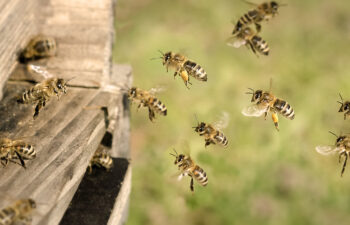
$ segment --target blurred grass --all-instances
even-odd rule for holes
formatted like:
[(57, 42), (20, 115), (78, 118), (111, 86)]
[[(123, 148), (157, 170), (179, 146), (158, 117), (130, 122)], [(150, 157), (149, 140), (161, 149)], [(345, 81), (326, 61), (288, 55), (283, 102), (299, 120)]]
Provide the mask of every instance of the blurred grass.
[[(314, 151), (315, 145), (335, 143), (335, 138), (327, 132), (350, 132), (349, 124), (338, 111), (338, 92), (349, 100), (350, 50), (350, 3), (345, 1), (309, 0), (283, 1), (289, 5), (280, 9), (280, 14), (268, 23), (264, 23), (261, 35), (269, 44), (271, 51), (268, 57), (262, 56), (258, 58), (244, 47), (237, 49), (226, 46), (225, 42), (233, 28), (231, 21), (238, 18), (251, 7), (242, 1), (166, 0), (119, 0), (116, 11), (116, 26), (117, 38), (114, 50), (114, 61), (118, 63), (130, 63), (134, 71), (134, 85), (147, 90), (160, 84), (168, 88), (158, 96), (168, 107), (168, 117), (158, 116), (156, 123), (149, 122), (146, 109), (136, 112), (134, 105), (132, 111), (132, 147), (133, 183), (128, 224), (240, 224), (314, 224), (323, 225), (332, 224), (350, 224), (350, 198), (349, 194), (350, 171), (345, 171), (344, 178), (340, 177), (341, 165), (336, 157), (324, 157)], [(280, 117), (280, 132), (276, 132), (270, 119), (243, 117), (240, 112), (242, 108), (250, 103), (250, 97), (244, 94), (248, 87), (268, 90), (269, 78), (273, 78), (273, 93), (289, 102), (297, 113), (293, 122)], [(205, 68), (208, 74), (208, 83), (202, 83), (192, 79), (193, 85), (188, 91), (179, 77), (173, 80), (173, 70), (167, 73), (160, 60), (148, 60), (160, 55), (156, 50), (182, 52)], [(169, 153), (174, 146), (181, 153), (183, 141), (188, 141), (191, 148), (191, 155), (208, 174), (209, 184), (204, 189), (195, 183), (196, 194), (189, 193), (189, 178), (177, 182), (173, 175), (177, 170)], [(225, 149), (215, 146), (204, 148), (204, 140), (192, 131), (195, 124), (194, 113), (203, 121), (213, 122), (223, 111), (230, 113), (230, 126), (223, 131), (229, 139), (229, 147)]]

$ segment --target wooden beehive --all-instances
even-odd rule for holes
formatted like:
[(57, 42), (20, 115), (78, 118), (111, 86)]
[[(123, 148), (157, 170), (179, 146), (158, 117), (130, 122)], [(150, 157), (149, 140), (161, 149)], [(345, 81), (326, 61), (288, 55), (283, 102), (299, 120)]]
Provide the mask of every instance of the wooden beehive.
[[(11, 204), (14, 200), (32, 197), (37, 203), (37, 209), (33, 216), (33, 224), (48, 225), (59, 224), (75, 193), (84, 175), (90, 159), (107, 132), (110, 136), (111, 142), (110, 150), (113, 157), (129, 158), (129, 115), (127, 97), (122, 93), (117, 94), (102, 91), (104, 86), (113, 83), (123, 86), (130, 86), (132, 81), (131, 68), (127, 65), (112, 65), (112, 46), (114, 38), (114, 7), (115, 1), (111, 0), (33, 0), (29, 1), (23, 0), (0, 0), (0, 28), (1, 32), (0, 49), (1, 53), (0, 76), (1, 97), (0, 108), (0, 136), (14, 139), (21, 138), (34, 146), (37, 153), (37, 159), (26, 161), (27, 169), (12, 163), (5, 168), (0, 168), (0, 209)], [(58, 55), (35, 63), (44, 67), (55, 76), (67, 79), (75, 77), (71, 82), (66, 95), (62, 96), (59, 101), (55, 98), (51, 99), (41, 112), (36, 120), (32, 118), (34, 110), (31, 105), (20, 105), (16, 103), (16, 97), (34, 84), (25, 81), (29, 79), (24, 66), (16, 62), (18, 50), (23, 48), (32, 36), (39, 33), (54, 37), (58, 43)], [(124, 173), (120, 180), (121, 184), (113, 209), (110, 213), (109, 224), (118, 224), (125, 220), (125, 214), (130, 191), (131, 171), (129, 164), (125, 164), (123, 168)], [(100, 107), (107, 107), (109, 124), (106, 123), (106, 113)]]

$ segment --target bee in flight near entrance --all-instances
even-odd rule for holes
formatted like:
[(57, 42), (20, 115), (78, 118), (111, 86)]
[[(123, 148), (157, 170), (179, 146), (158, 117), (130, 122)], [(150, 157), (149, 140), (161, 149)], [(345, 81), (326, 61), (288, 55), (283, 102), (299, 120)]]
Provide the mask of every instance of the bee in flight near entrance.
[(56, 42), (54, 38), (42, 35), (37, 35), (31, 39), (23, 51), (20, 52), (19, 56), (19, 60), (21, 63), (25, 63), (32, 60), (35, 60), (46, 57), (50, 57), (56, 55), (57, 50), (57, 46)]
[[(3, 138), (1, 139), (0, 140), (0, 161), (4, 168), (5, 167), (7, 166), (8, 162), (12, 162), (16, 164), (20, 165), (24, 168), (26, 168), (24, 160), (30, 160), (36, 158), (36, 153), (33, 146), (24, 142), (20, 140), (12, 140), (7, 138)], [(15, 161), (19, 159), (19, 162)]]
[(268, 55), (269, 53), (269, 47), (266, 41), (264, 40), (254, 32), (251, 28), (247, 27), (246, 27), (240, 31), (236, 36), (233, 36), (228, 39), (227, 44), (232, 47), (238, 48), (242, 46), (242, 45), (246, 45), (248, 49), (251, 49), (253, 53), (257, 55), (258, 56), (257, 52), (264, 55)]
[(263, 21), (267, 21), (274, 17), (274, 16), (278, 14), (278, 8), (281, 6), (286, 6), (286, 4), (278, 4), (277, 2), (273, 1), (269, 2), (265, 2), (261, 4), (257, 4), (246, 1), (246, 3), (256, 6), (256, 8), (251, 10), (250, 10), (239, 19), (234, 28), (232, 34), (236, 35), (242, 31), (242, 29), (248, 26), (253, 23), (255, 24), (256, 29), (258, 33), (261, 31), (261, 27), (260, 23)]
[(322, 145), (320, 146), (316, 146), (316, 151), (321, 154), (324, 155), (329, 155), (337, 153), (339, 154), (339, 164), (341, 161), (341, 157), (344, 156), (345, 158), (341, 173), (341, 176), (343, 176), (348, 158), (350, 155), (350, 135), (348, 134), (344, 135), (340, 135), (338, 136), (332, 132), (329, 132), (338, 138), (336, 140), (335, 145), (331, 146), (326, 146)]
[(163, 65), (166, 66), (167, 72), (168, 72), (169, 67), (175, 69), (174, 77), (179, 74), (183, 80), (187, 88), (188, 88), (188, 84), (192, 84), (189, 81), (189, 76), (191, 76), (200, 81), (207, 81), (207, 74), (201, 66), (191, 60), (187, 59), (184, 55), (178, 53), (168, 52), (164, 53), (160, 52), (162, 55), (161, 59), (163, 60)]
[(12, 205), (4, 208), (0, 210), (0, 225), (6, 225), (19, 224), (17, 223), (23, 224), (30, 225), (32, 220), (31, 216), (33, 211), (36, 207), (36, 204), (34, 200), (30, 199), (23, 199), (17, 201)]
[(43, 70), (40, 66), (28, 65), (28, 69), (30, 72), (33, 71), (47, 78), (43, 81), (37, 84), (23, 93), (17, 101), (18, 103), (27, 104), (31, 104), (35, 105), (35, 112), (33, 116), (34, 120), (38, 116), (40, 111), (53, 96), (57, 96), (58, 100), (63, 93), (66, 94), (66, 86), (68, 81), (60, 78), (54, 77), (45, 70)]
[(344, 120), (346, 120), (350, 115), (350, 101), (346, 101), (344, 102), (342, 97), (341, 94), (339, 94), (341, 101), (339, 101), (337, 102), (341, 104), (341, 106), (338, 112), (344, 112)]
[(225, 147), (228, 145), (228, 140), (221, 130), (227, 127), (229, 119), (229, 117), (227, 113), (223, 113), (223, 114), (222, 118), (218, 121), (212, 124), (197, 121), (197, 126), (193, 127), (197, 133), (201, 136), (204, 136), (205, 140), (205, 147), (206, 147), (211, 144), (218, 144)]
[(162, 89), (153, 88), (149, 91), (145, 91), (139, 88), (133, 87), (129, 89), (128, 94), (129, 98), (133, 101), (139, 102), (138, 108), (143, 107), (148, 107), (149, 113), (149, 118), (153, 123), (153, 121), (155, 117), (155, 112), (164, 116), (168, 115), (167, 114), (167, 109), (165, 105), (158, 99), (154, 96), (155, 93), (160, 91)]
[(242, 110), (242, 115), (251, 117), (249, 116), (259, 117), (264, 114), (266, 120), (267, 113), (271, 111), (272, 119), (277, 130), (279, 130), (278, 123), (278, 117), (277, 112), (283, 116), (288, 119), (293, 120), (295, 117), (294, 111), (290, 104), (283, 100), (276, 97), (271, 93), (272, 83), (272, 78), (270, 81), (270, 87), (269, 91), (265, 91), (259, 90), (254, 91), (253, 89), (249, 88), (251, 92), (247, 92), (247, 94), (252, 94), (251, 102), (257, 102), (252, 105), (247, 107)]
[(95, 166), (104, 168), (108, 171), (112, 168), (113, 164), (113, 161), (110, 155), (104, 151), (104, 148), (101, 144), (94, 154), (89, 164), (89, 170), (90, 174), (92, 171), (92, 167), (95, 165)]
[(180, 154), (180, 155), (177, 153), (175, 149), (174, 150), (175, 154), (170, 153), (170, 155), (174, 156), (175, 160), (174, 164), (177, 165), (181, 173), (178, 179), (180, 180), (185, 176), (187, 175), (191, 177), (190, 188), (191, 191), (194, 192), (194, 179), (202, 186), (206, 186), (208, 183), (208, 179), (206, 173), (202, 168), (195, 164), (195, 163), (191, 158), (189, 155)]

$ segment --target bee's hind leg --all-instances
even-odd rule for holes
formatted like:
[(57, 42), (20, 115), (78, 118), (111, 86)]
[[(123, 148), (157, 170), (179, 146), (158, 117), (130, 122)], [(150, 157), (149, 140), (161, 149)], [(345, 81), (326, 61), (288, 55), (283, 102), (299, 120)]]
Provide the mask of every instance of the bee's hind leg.
[(345, 159), (341, 173), (341, 177), (342, 177), (345, 170), (346, 164), (347, 164), (348, 154), (345, 152), (344, 151)]
[(44, 101), (39, 101), (35, 108), (35, 112), (33, 116), (33, 119), (37, 119), (36, 118), (39, 114), (40, 110), (46, 105), (46, 102)]
[(278, 131), (279, 131), (278, 124), (278, 116), (276, 112), (273, 112), (272, 115), (272, 119), (274, 123), (275, 127), (277, 130)]
[(255, 25), (257, 33), (261, 32), (261, 25), (259, 23), (255, 23)]
[(190, 185), (190, 189), (193, 193), (194, 191), (194, 184), (193, 177), (191, 177)]

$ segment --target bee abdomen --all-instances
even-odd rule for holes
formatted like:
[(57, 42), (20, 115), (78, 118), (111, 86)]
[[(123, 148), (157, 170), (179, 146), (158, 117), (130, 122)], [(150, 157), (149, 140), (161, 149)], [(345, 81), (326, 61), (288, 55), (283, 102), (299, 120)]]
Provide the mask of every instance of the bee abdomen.
[(252, 42), (257, 51), (265, 55), (268, 55), (269, 53), (269, 47), (266, 41), (264, 40), (259, 36), (255, 35), (252, 39)]
[(26, 104), (32, 102), (35, 98), (32, 93), (33, 93), (31, 89), (27, 90), (22, 94), (21, 99), (20, 97), (17, 101), (18, 103), (22, 103)]
[(236, 24), (235, 28), (232, 33), (234, 35), (238, 33), (245, 25), (250, 25), (248, 24), (255, 22), (259, 22), (255, 20), (257, 20), (258, 12), (255, 8), (254, 10), (247, 11), (247, 13), (240, 17), (240, 18)]
[(218, 143), (224, 146), (227, 146), (228, 142), (228, 141), (225, 135), (221, 132), (217, 131), (217, 133), (215, 137), (215, 139), (217, 142)]
[(294, 111), (294, 110), (290, 105), (290, 104), (283, 100), (279, 99), (277, 99), (274, 104), (273, 106), (280, 114), (289, 119), (293, 120), (295, 116)]
[(16, 150), (23, 158), (24, 159), (32, 159), (36, 158), (36, 153), (33, 146), (32, 146), (28, 144), (24, 144), (26, 145), (22, 145), (16, 146)]
[(202, 186), (206, 186), (208, 183), (208, 179), (206, 173), (203, 169), (198, 166), (197, 165), (193, 172), (194, 177)]
[(189, 60), (187, 60), (184, 64), (184, 66), (186, 70), (188, 73), (189, 74), (198, 80), (203, 81), (207, 81), (207, 75), (203, 68), (199, 65), (196, 63)]
[(16, 213), (13, 209), (8, 207), (9, 208), (6, 208), (0, 211), (0, 225), (8, 225), (12, 224), (13, 220), (16, 215)]
[(158, 99), (157, 98), (153, 98), (151, 99), (150, 100), (150, 104), (153, 109), (159, 113), (165, 116), (167, 115), (167, 109), (165, 105)]

